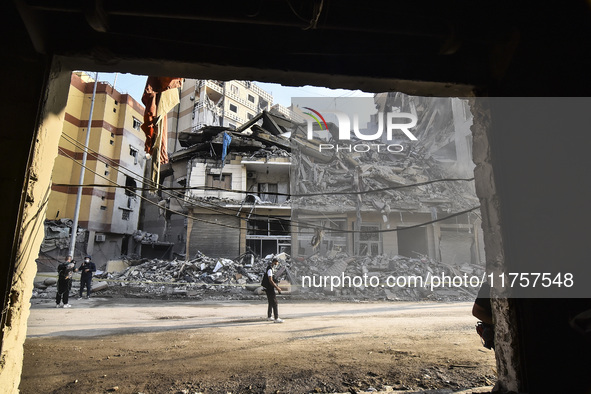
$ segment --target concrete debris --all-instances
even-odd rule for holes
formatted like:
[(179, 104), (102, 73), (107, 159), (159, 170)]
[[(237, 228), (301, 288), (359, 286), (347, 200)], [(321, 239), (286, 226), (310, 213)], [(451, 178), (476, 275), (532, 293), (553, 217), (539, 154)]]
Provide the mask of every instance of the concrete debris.
[[(461, 266), (454, 266), (435, 261), (425, 256), (414, 258), (397, 255), (391, 256), (387, 255), (360, 257), (351, 257), (347, 254), (342, 252), (330, 257), (316, 255), (291, 263), (291, 274), (298, 278), (307, 277), (316, 278), (316, 285), (301, 287), (302, 293), (315, 294), (322, 293), (343, 299), (370, 300), (410, 301), (419, 300), (446, 301), (474, 300), (480, 285), (474, 281), (475, 286), (454, 286), (450, 283), (432, 289), (428, 278), (433, 276), (454, 278), (475, 277), (481, 278), (485, 273), (484, 267), (470, 264), (465, 264)], [(351, 286), (347, 280), (338, 286), (331, 286), (330, 280), (326, 283), (321, 283), (321, 278), (334, 278), (351, 278)], [(355, 283), (354, 278), (366, 278), (376, 278), (369, 286), (365, 280)], [(396, 278), (403, 278), (408, 282), (406, 286), (396, 286), (395, 283), (403, 284), (403, 280), (396, 282)], [(423, 280), (422, 286), (419, 277)], [(416, 286), (414, 280), (412, 278), (416, 278)]]
[[(229, 128), (216, 126), (205, 126), (199, 130), (187, 132), (180, 132), (179, 140), (183, 148), (170, 155), (170, 159), (172, 163), (193, 158), (202, 158), (221, 157), (223, 146), (223, 134), (229, 134), (232, 138), (228, 148), (230, 153), (239, 153), (245, 160), (252, 159), (291, 157), (291, 145), (289, 139), (280, 136), (289, 131), (290, 122), (282, 116), (265, 111), (263, 111), (234, 131)], [(172, 172), (165, 172), (164, 176), (172, 175)]]
[[(455, 174), (450, 173), (431, 157), (427, 158), (416, 152), (410, 146), (408, 155), (374, 152), (370, 154), (336, 152), (329, 163), (313, 163), (304, 156), (294, 155), (292, 159), (292, 165), (297, 166), (298, 180), (296, 194), (340, 192), (335, 195), (326, 194), (293, 199), (292, 208), (297, 209), (309, 209), (313, 207), (321, 211), (329, 207), (333, 212), (336, 207), (340, 210), (355, 211), (360, 203), (359, 210), (366, 212), (380, 212), (387, 215), (390, 211), (429, 211), (430, 207), (437, 206), (440, 212), (458, 212), (478, 205), (478, 200), (473, 189), (473, 184), (465, 182), (437, 182), (409, 188), (393, 189), (398, 186), (421, 184), (430, 180), (453, 178)], [(348, 191), (353, 193), (368, 190), (381, 190), (362, 197), (358, 195), (343, 193)]]
[(158, 234), (154, 234), (145, 232), (140, 230), (137, 230), (133, 233), (133, 237), (136, 242), (149, 243), (154, 243), (158, 241)]
[[(45, 235), (40, 249), (42, 253), (46, 253), (55, 249), (59, 249), (60, 250), (69, 248), (70, 242), (70, 235), (73, 222), (71, 219), (62, 219), (58, 220), (45, 220), (44, 225)], [(77, 228), (76, 242), (80, 243), (84, 242), (86, 234), (86, 230), (82, 228)]]
[(108, 288), (110, 286), (105, 282), (99, 282), (93, 281), (92, 286), (92, 293), (102, 291)]
[[(421, 286), (389, 286), (387, 278), (416, 276), (424, 279), (428, 276), (443, 275), (450, 277), (482, 277), (485, 272), (483, 267), (469, 264), (454, 266), (435, 261), (424, 256), (413, 258), (396, 255), (350, 256), (342, 251), (324, 256), (316, 255), (306, 258), (293, 258), (286, 254), (281, 254), (281, 263), (276, 272), (276, 278), (283, 291), (281, 295), (295, 299), (316, 300), (369, 301), (373, 300), (406, 301), (426, 300), (431, 301), (470, 301), (475, 298), (479, 285), (457, 287), (449, 285), (432, 288), (426, 283)], [(211, 258), (199, 252), (193, 259), (187, 261), (173, 260), (143, 259), (119, 272), (103, 272), (95, 276), (93, 291), (101, 291), (101, 296), (111, 295), (153, 297), (231, 299), (258, 299), (265, 296), (261, 285), (262, 275), (270, 260), (253, 258), (249, 253), (234, 260)], [(376, 278), (373, 286), (366, 283), (344, 283), (338, 286), (331, 286), (330, 280), (320, 285), (322, 277)], [(37, 283), (33, 297), (53, 297), (56, 290), (43, 290)], [(305, 277), (314, 278), (312, 284), (301, 280)]]

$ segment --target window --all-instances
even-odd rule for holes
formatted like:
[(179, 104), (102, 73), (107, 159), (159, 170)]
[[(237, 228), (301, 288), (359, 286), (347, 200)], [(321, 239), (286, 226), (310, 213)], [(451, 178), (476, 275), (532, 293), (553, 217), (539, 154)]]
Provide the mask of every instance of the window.
[(269, 219), (257, 220), (250, 219), (247, 223), (248, 228), (247, 235), (277, 236), (290, 236), (291, 234), (290, 222), (289, 219), (273, 219)]
[(252, 103), (255, 103), (255, 97), (249, 94), (248, 95), (248, 101)]
[(110, 140), (110, 145), (114, 145), (114, 140)]
[(361, 225), (359, 237), (358, 255), (363, 256), (375, 256), (380, 254), (381, 250), (380, 233), (375, 231), (379, 231), (379, 225)]
[(137, 188), (136, 182), (132, 177), (126, 176), (125, 187), (125, 194), (128, 196), (135, 196), (135, 192), (136, 186)]
[(247, 243), (247, 248), (259, 256), (264, 256), (270, 254), (275, 254), (283, 252), (291, 253), (291, 244), (290, 235), (291, 231), (289, 218), (281, 219), (274, 219), (264, 219), (256, 220), (252, 219), (247, 222), (248, 227), (246, 239)]
[(230, 85), (230, 92), (235, 95), (238, 95), (239, 94), (239, 90), (237, 86), (235, 85)]
[(249, 120), (253, 119), (254, 116), (250, 113), (247, 113), (247, 116), (248, 120)]
[(134, 164), (137, 164), (138, 162), (138, 150), (133, 147), (130, 144), (130, 154), (133, 158), (134, 156)]
[(114, 139), (115, 134), (112, 132), (110, 134), (112, 139), (113, 137)]
[(114, 100), (114, 104), (117, 105), (118, 105), (118, 101), (116, 100)]
[(109, 175), (109, 171), (104, 171), (104, 175), (107, 176)]
[(230, 104), (229, 106), (229, 110), (235, 113), (237, 113), (237, 106), (233, 104)]
[(122, 212), (122, 220), (128, 221), (130, 217), (130, 211), (123, 209)]
[(100, 205), (100, 210), (105, 211), (106, 211), (107, 207), (103, 205), (101, 207)]
[(133, 122), (132, 127), (136, 130), (140, 131), (140, 129), (142, 122), (134, 117), (133, 118)]
[(227, 190), (231, 189), (232, 183), (232, 173), (224, 173), (220, 175), (216, 174), (208, 174), (206, 181), (206, 186), (213, 188), (221, 189), (225, 189)]
[(231, 123), (229, 123), (228, 126), (231, 130), (236, 130), (236, 125), (235, 125)]
[(117, 109), (116, 111), (116, 108), (113, 108), (113, 112), (116, 113)]
[(278, 198), (277, 194), (278, 190), (278, 184), (274, 183), (259, 183), (258, 186), (259, 197), (264, 201), (267, 201), (273, 203), (278, 203)]

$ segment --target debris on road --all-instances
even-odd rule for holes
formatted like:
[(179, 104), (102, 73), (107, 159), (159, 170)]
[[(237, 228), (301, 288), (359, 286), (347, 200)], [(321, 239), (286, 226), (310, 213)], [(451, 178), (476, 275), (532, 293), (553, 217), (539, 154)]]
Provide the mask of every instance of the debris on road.
[[(276, 276), (283, 290), (282, 294), (295, 299), (372, 300), (406, 301), (417, 300), (446, 301), (473, 300), (478, 290), (478, 286), (438, 286), (432, 289), (427, 282), (418, 285), (392, 286), (392, 278), (403, 277), (426, 278), (430, 276), (462, 277), (466, 275), (480, 278), (485, 274), (484, 267), (471, 264), (453, 265), (435, 261), (425, 256), (413, 258), (398, 255), (360, 256), (351, 256), (342, 251), (324, 256), (316, 255), (305, 258), (292, 259), (288, 254), (282, 254)], [(231, 299), (257, 299), (264, 296), (260, 285), (263, 272), (271, 257), (255, 259), (249, 253), (234, 260), (211, 258), (199, 252), (194, 258), (186, 261), (172, 260), (145, 259), (128, 261), (128, 267), (119, 272), (105, 272), (95, 275), (93, 282), (93, 292), (100, 291), (103, 296), (116, 295), (135, 297), (177, 297)], [(42, 282), (36, 282), (33, 297), (52, 297), (55, 289), (49, 278)], [(364, 282), (341, 283), (335, 286), (329, 280), (319, 284), (322, 279), (331, 277), (374, 278), (373, 287)], [(311, 280), (302, 282), (303, 277), (313, 278)]]

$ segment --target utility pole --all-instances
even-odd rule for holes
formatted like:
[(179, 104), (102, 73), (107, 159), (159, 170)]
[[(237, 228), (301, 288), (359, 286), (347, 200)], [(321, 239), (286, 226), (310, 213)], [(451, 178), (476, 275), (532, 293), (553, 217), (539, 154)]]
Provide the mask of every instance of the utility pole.
[(91, 127), (94, 105), (96, 94), (96, 90), (98, 83), (98, 71), (95, 74), (95, 79), (91, 101), (88, 124), (80, 172), (79, 183), (75, 208), (74, 219), (72, 229), (70, 244), (69, 255), (74, 258), (75, 245), (78, 226), (80, 205), (81, 201), (85, 170)]

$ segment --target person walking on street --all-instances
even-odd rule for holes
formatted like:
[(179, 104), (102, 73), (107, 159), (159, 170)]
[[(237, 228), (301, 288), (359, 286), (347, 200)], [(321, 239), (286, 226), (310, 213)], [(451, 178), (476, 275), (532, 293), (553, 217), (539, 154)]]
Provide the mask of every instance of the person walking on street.
[(278, 304), (276, 295), (275, 290), (281, 295), (281, 290), (274, 280), (273, 275), (273, 270), (279, 263), (277, 258), (273, 258), (271, 262), (267, 267), (265, 271), (263, 276), (262, 285), (265, 289), (267, 297), (268, 303), (268, 320), (272, 320), (276, 323), (283, 323), (283, 320), (279, 318), (278, 311)]
[[(75, 264), (72, 261), (72, 256), (68, 256), (65, 262), (59, 264), (57, 269), (58, 273), (58, 278), (56, 296), (56, 308), (69, 308), (72, 306), (68, 303), (69, 299), (69, 293), (71, 289), (73, 272)], [(61, 304), (63, 300), (63, 305)]]
[(90, 256), (86, 256), (82, 264), (77, 270), (81, 272), (79, 298), (80, 299), (82, 298), (83, 294), (84, 287), (86, 287), (87, 291), (86, 299), (90, 298), (91, 290), (91, 285), (93, 274), (96, 270), (96, 266), (91, 260)]

